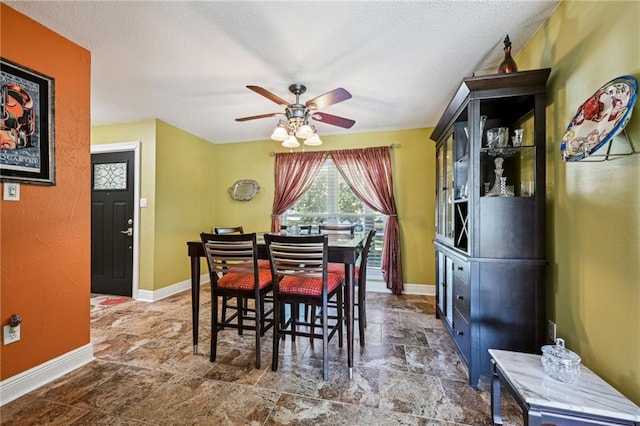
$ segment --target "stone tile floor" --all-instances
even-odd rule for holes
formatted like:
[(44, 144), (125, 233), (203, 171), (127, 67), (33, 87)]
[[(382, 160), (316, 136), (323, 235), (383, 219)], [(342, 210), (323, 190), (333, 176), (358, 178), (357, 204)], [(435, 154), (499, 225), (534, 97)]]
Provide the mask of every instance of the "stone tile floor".
[[(112, 306), (93, 306), (91, 312), (91, 338), (96, 360), (0, 408), (0, 425), (13, 425), (302, 425), (491, 425), (488, 378), (483, 378), (478, 389), (469, 387), (466, 370), (440, 320), (435, 318), (433, 297), (368, 293), (368, 324), (364, 349), (356, 339), (353, 380), (349, 380), (346, 364), (346, 343), (341, 350), (333, 339), (330, 350), (329, 382), (322, 381), (322, 348), (318, 341), (313, 347), (305, 337), (281, 344), (279, 371), (271, 372), (271, 330), (262, 339), (262, 369), (254, 367), (254, 333), (248, 330), (240, 337), (235, 330), (225, 330), (220, 335), (216, 363), (209, 363), (210, 293), (207, 285), (202, 288), (199, 355), (194, 355), (192, 348), (190, 292), (186, 291), (152, 304), (133, 300)], [(503, 419), (506, 425), (522, 425), (521, 412), (506, 392), (503, 397)]]

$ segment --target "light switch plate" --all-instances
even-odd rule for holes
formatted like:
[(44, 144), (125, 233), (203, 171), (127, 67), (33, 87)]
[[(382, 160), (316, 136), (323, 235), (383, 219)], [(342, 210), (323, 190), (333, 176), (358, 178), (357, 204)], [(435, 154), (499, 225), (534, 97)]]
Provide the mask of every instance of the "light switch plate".
[(20, 201), (20, 184), (11, 182), (3, 182), (3, 199), (7, 201)]

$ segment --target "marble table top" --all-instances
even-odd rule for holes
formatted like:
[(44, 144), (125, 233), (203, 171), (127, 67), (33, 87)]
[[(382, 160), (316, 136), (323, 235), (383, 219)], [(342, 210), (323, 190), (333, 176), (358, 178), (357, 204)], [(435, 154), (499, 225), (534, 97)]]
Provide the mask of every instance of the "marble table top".
[(515, 352), (493, 349), (489, 349), (489, 353), (514, 388), (529, 406), (546, 407), (572, 411), (572, 412), (603, 416), (640, 422), (640, 408), (582, 364), (579, 377), (574, 383), (568, 384), (556, 380), (546, 375), (543, 368), (540, 355)]

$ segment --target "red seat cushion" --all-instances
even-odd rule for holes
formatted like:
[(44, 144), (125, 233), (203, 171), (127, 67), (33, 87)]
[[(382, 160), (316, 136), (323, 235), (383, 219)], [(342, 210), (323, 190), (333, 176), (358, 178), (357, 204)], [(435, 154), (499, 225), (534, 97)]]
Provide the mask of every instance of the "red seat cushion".
[(263, 268), (270, 269), (270, 262), (267, 260), (258, 260), (258, 266), (259, 268)]
[[(224, 275), (217, 280), (218, 287), (222, 288), (244, 290), (254, 290), (254, 274), (231, 272)], [(269, 285), (272, 281), (270, 269), (258, 269), (259, 277), (259, 288), (261, 289)]]
[[(314, 296), (322, 296), (322, 278), (317, 277), (297, 277), (285, 276), (280, 282), (278, 288), (281, 293)], [(344, 281), (344, 274), (341, 275), (329, 273), (327, 276), (328, 292), (330, 293)]]
[[(345, 265), (341, 263), (337, 263), (329, 262), (328, 265), (328, 272), (331, 273), (340, 275), (345, 276)], [(359, 276), (359, 273), (360, 267), (356, 265), (355, 272), (355, 276), (356, 280)]]

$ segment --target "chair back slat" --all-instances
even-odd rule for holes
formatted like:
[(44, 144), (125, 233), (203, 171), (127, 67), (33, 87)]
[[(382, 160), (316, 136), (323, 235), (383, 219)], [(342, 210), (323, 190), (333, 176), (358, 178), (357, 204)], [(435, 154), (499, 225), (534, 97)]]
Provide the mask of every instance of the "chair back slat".
[(355, 225), (352, 224), (348, 225), (320, 225), (319, 230), (321, 234), (347, 234), (354, 235), (355, 229)]
[(271, 274), (276, 274), (280, 277), (286, 276), (301, 277), (308, 278), (313, 277), (322, 278), (324, 273), (326, 275), (328, 236), (281, 236), (266, 234), (264, 239), (267, 243), (268, 251), (273, 269)]
[(217, 279), (221, 276), (230, 272), (255, 275), (257, 282), (257, 251), (256, 234), (214, 234), (202, 233), (201, 237), (209, 268), (211, 275), (212, 285), (216, 285)]
[(214, 227), (214, 233), (219, 235), (226, 234), (244, 234), (244, 231), (242, 226), (239, 226), (235, 227)]

